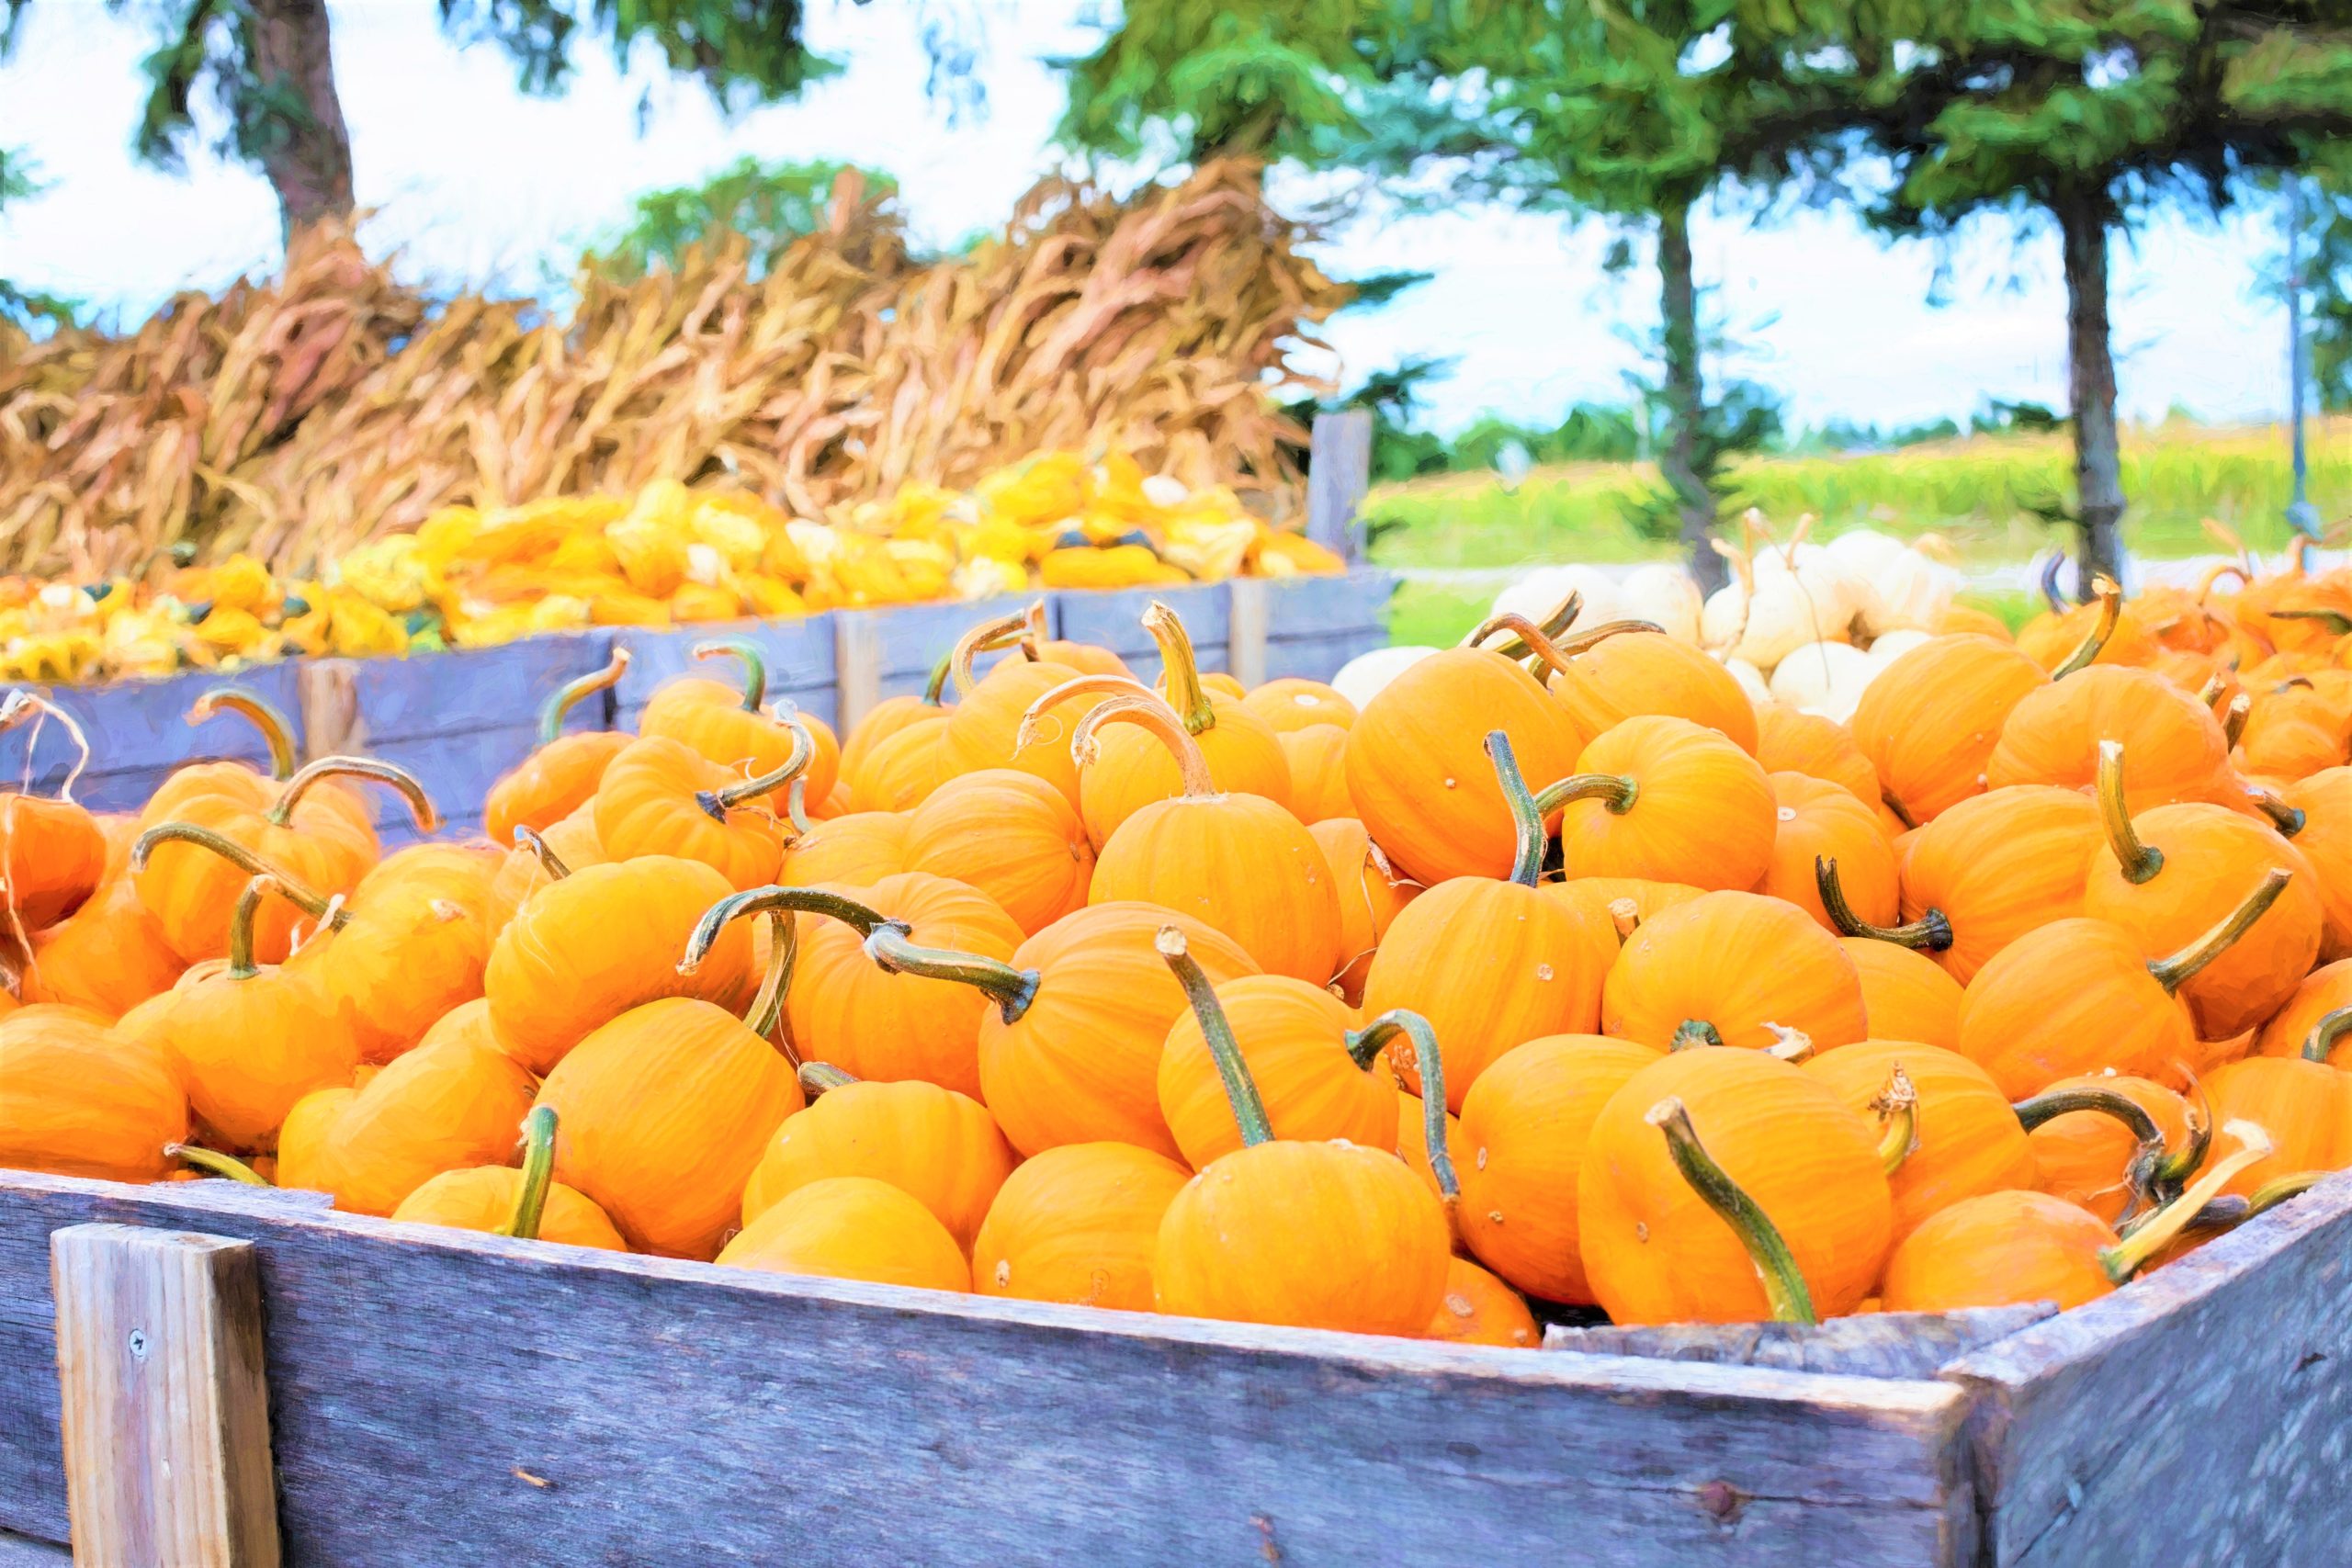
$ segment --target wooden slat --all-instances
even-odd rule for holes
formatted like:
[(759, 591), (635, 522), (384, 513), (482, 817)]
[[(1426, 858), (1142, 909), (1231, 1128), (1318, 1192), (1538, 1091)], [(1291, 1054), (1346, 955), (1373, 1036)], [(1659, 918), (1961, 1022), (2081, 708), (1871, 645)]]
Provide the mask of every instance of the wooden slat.
[(268, 1363), (288, 1557), (298, 1563), (610, 1561), (1555, 1563), (1571, 1559), (1641, 1564), (1966, 1564), (1977, 1521), (1962, 1445), (1966, 1400), (1950, 1385), (1444, 1346), (1103, 1313), (593, 1254), (356, 1218), (215, 1209), (198, 1183), (135, 1190), (57, 1178), (0, 1176), (0, 1528), (54, 1535), (54, 1411), (28, 1397), (20, 1368), (46, 1358), (45, 1325), (20, 1305), (42, 1282), (27, 1266), (56, 1225), (118, 1219), (249, 1237), (258, 1243), (268, 1294)]
[(1815, 1325), (1773, 1324), (1679, 1325), (1632, 1327), (1550, 1327), (1544, 1341), (1546, 1349), (1575, 1353), (1626, 1356), (1887, 1378), (1929, 1378), (1961, 1355), (1997, 1342), (2056, 1314), (2053, 1304), (2045, 1303), (2009, 1307), (1972, 1309), (1946, 1314), (1881, 1314), (1836, 1319)]
[(64, 1461), (76, 1562), (104, 1568), (274, 1568), (279, 1560), (256, 1251), (251, 1242), (106, 1223), (61, 1227), (51, 1237)]
[(1254, 688), (1269, 679), (1266, 671), (1272, 612), (1272, 597), (1266, 579), (1237, 579), (1229, 584), (1229, 607), (1227, 671), (1247, 688)]
[(2352, 1450), (2352, 1174), (2341, 1176), (2114, 1294), (2058, 1316), (1960, 1360), (1944, 1374), (1979, 1400), (1974, 1438), (1993, 1511), (1988, 1562), (2052, 1567), (2094, 1562), (2332, 1565), (2352, 1560), (2352, 1492), (2343, 1483)]
[(636, 717), (656, 689), (686, 672), (730, 682), (738, 675), (731, 662), (714, 665), (693, 660), (691, 649), (703, 641), (748, 640), (757, 645), (768, 666), (768, 691), (772, 698), (787, 698), (831, 724), (838, 715), (832, 694), (836, 680), (834, 616), (820, 615), (789, 620), (724, 623), (660, 631), (625, 628), (613, 633), (615, 643), (630, 650), (633, 663), (613, 693), (612, 722), (618, 728), (634, 728)]
[(0, 1568), (64, 1568), (73, 1562), (70, 1549), (61, 1544), (40, 1540), (6, 1531), (0, 1531)]
[[(95, 687), (34, 687), (79, 722), (92, 746), (92, 761), (76, 785), (76, 798), (103, 810), (135, 808), (175, 769), (193, 761), (235, 759), (265, 764), (267, 750), (251, 727), (231, 715), (198, 727), (186, 723), (186, 714), (198, 694), (219, 684), (234, 683), (245, 686), (300, 721), (293, 665), (264, 665), (227, 674), (201, 671), (163, 679), (120, 681)], [(57, 724), (43, 724), (34, 745), (34, 721), (0, 735), (0, 787), (29, 787), (37, 793), (52, 794), (76, 760), (75, 749)]]
[(1197, 661), (1203, 670), (1222, 671), (1228, 669), (1232, 597), (1228, 584), (1208, 583), (1187, 586), (1114, 591), (1065, 591), (1053, 596), (1059, 608), (1062, 637), (1105, 648), (1120, 655), (1146, 682), (1158, 681), (1162, 666), (1156, 644), (1142, 624), (1142, 615), (1154, 601), (1164, 603), (1178, 615), (1193, 642)]
[[(836, 646), (849, 649), (855, 663), (844, 684), (842, 706), (852, 722), (882, 698), (921, 693), (937, 663), (972, 626), (1023, 610), (1035, 598), (1008, 596), (986, 601), (910, 605), (837, 613), (844, 625)], [(1058, 617), (1051, 597), (1046, 598), (1046, 635), (1060, 636)], [(1007, 655), (995, 653), (979, 656), (973, 664), (976, 671), (984, 672)]]
[(1361, 534), (1355, 520), (1369, 485), (1374, 421), (1368, 410), (1353, 409), (1317, 414), (1312, 424), (1308, 480), (1306, 536), (1352, 561), (1361, 556)]

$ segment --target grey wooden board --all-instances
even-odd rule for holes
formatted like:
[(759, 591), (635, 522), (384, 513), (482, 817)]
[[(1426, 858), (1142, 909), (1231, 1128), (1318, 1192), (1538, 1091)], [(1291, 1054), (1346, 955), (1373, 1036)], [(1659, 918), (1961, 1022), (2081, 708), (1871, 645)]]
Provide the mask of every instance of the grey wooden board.
[(1388, 605), (1398, 581), (1393, 572), (1359, 569), (1343, 575), (1321, 575), (1266, 580), (1266, 591), (1270, 601), (1269, 637), (1272, 641), (1319, 638), (1336, 634), (1385, 630)]
[(2344, 1174), (2114, 1294), (2063, 1314), (1955, 1362), (1943, 1375), (1979, 1398), (1973, 1438), (1993, 1511), (1988, 1562), (2051, 1568), (2089, 1563), (2309, 1565), (2334, 1568), (2352, 1560), (2352, 1175)]
[(2055, 1305), (2043, 1303), (2010, 1307), (1973, 1309), (1944, 1314), (1883, 1314), (1835, 1319), (1816, 1325), (1758, 1324), (1576, 1327), (1552, 1325), (1544, 1341), (1545, 1349), (1575, 1353), (1613, 1355), (1889, 1378), (1929, 1378), (1959, 1356), (1996, 1342), (2055, 1314)]
[(611, 728), (634, 728), (636, 717), (655, 691), (677, 676), (690, 673), (731, 682), (738, 678), (739, 669), (731, 660), (711, 663), (694, 660), (692, 648), (714, 640), (750, 640), (758, 647), (768, 664), (768, 691), (772, 698), (787, 698), (831, 725), (837, 715), (833, 693), (836, 680), (833, 617), (828, 614), (783, 620), (727, 623), (660, 631), (625, 628), (613, 634), (615, 643), (631, 652), (631, 666), (613, 692)]
[[(135, 810), (170, 772), (190, 761), (234, 759), (266, 764), (267, 750), (252, 727), (231, 714), (197, 727), (186, 723), (186, 714), (198, 696), (215, 686), (232, 683), (246, 687), (285, 713), (300, 729), (296, 664), (279, 663), (230, 672), (195, 671), (157, 680), (127, 680), (92, 686), (32, 686), (74, 718), (92, 745), (92, 761), (76, 785), (75, 798), (98, 809)], [(0, 788), (30, 787), (35, 793), (52, 794), (75, 761), (76, 750), (58, 724), (44, 724), (34, 745), (35, 722), (29, 721), (0, 736)], [(14, 682), (0, 682), (0, 689), (15, 690)]]
[(1181, 618), (1193, 642), (1199, 668), (1210, 671), (1227, 670), (1231, 618), (1228, 586), (1219, 583), (1131, 590), (1066, 591), (1057, 593), (1063, 638), (1109, 649), (1122, 657), (1146, 682), (1158, 682), (1162, 667), (1156, 642), (1142, 626), (1142, 615), (1154, 601), (1164, 603)]
[(0, 1531), (0, 1568), (63, 1568), (72, 1562), (70, 1550), (64, 1545), (45, 1540), (40, 1540), (7, 1531)]
[[(884, 697), (920, 691), (939, 661), (972, 626), (1025, 610), (1038, 596), (1023, 594), (981, 601), (908, 605), (839, 613), (845, 616), (858, 616), (873, 637), (878, 655), (877, 669)], [(1047, 636), (1061, 636), (1053, 596), (1047, 595)], [(975, 660), (975, 671), (984, 672), (1006, 654), (985, 654)]]
[(1309, 537), (1351, 561), (1362, 554), (1363, 536), (1356, 521), (1362, 501), (1369, 488), (1374, 422), (1368, 410), (1351, 409), (1317, 414), (1311, 427), (1306, 531)]
[(595, 1254), (339, 1215), (297, 1216), (190, 1184), (148, 1188), (0, 1173), (0, 1528), (55, 1540), (64, 1533), (46, 1269), (49, 1231), (92, 1220), (153, 1224), (253, 1239), (260, 1247), (285, 1544), (289, 1562), (436, 1564), (482, 1562), (1318, 1563), (1964, 1564), (1973, 1560), (1978, 1521), (1962, 1440), (1967, 1400), (1954, 1386), (1602, 1357), (1547, 1355), (1102, 1313)]

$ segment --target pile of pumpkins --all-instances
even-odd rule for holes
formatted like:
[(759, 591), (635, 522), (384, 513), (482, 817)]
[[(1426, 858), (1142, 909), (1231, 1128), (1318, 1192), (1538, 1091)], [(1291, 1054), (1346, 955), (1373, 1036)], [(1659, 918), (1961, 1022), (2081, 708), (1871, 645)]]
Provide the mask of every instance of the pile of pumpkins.
[[(540, 748), (488, 795), (485, 839), (379, 851), (368, 792), (393, 790), (430, 832), (434, 807), (400, 769), (357, 757), (295, 763), (284, 720), (232, 688), (191, 716), (243, 715), (272, 739), (275, 768), (202, 762), (175, 773), (135, 818), (95, 817), (65, 799), (0, 796), (8, 997), (0, 998), (0, 1166), (122, 1180), (232, 1179), (320, 1190), (353, 1213), (753, 1269), (1215, 1318), (1529, 1347), (1558, 1307), (1598, 1308), (1618, 1324), (1784, 1319), (2097, 1297), (2352, 1162), (2352, 580), (2290, 575), (2127, 602), (2113, 589), (2020, 635), (1973, 626), (1925, 637), (1873, 682), (1849, 725), (1752, 697), (1721, 659), (1643, 620), (1505, 614), (1404, 671), (1360, 707), (1325, 683), (1203, 674), (1179, 617), (1155, 605), (1156, 682), (1102, 649), (1047, 638), (1036, 611), (972, 627), (922, 695), (888, 699), (847, 733), (769, 702), (749, 645), (705, 644), (714, 672), (665, 685), (630, 734), (566, 729), (565, 714), (620, 665), (548, 696)], [(18, 693), (0, 726), (53, 717)]]

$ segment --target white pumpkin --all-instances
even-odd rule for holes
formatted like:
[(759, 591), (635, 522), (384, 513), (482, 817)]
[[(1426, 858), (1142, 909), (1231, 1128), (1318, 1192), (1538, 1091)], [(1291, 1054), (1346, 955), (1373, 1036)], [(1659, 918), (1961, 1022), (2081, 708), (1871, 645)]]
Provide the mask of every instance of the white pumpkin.
[(1669, 563), (1655, 563), (1636, 568), (1618, 584), (1614, 616), (1609, 617), (1640, 619), (1658, 626), (1666, 634), (1686, 643), (1700, 643), (1703, 600), (1697, 583), (1682, 567)]
[(1873, 640), (1869, 649), (1869, 655), (1873, 664), (1882, 669), (1912, 649), (1934, 639), (1935, 633), (1915, 628), (1904, 628), (1888, 632)]
[(1332, 678), (1329, 684), (1359, 710), (1411, 666), (1439, 651), (1435, 647), (1402, 646), (1375, 649), (1349, 660)]
[(1822, 547), (1826, 554), (1874, 582), (1891, 564), (1910, 550), (1905, 543), (1892, 536), (1871, 529), (1855, 529), (1830, 539)]
[(1772, 700), (1844, 723), (1851, 717), (1868, 683), (1880, 668), (1869, 654), (1844, 642), (1817, 641), (1794, 649), (1773, 670), (1769, 688)]
[(1813, 642), (1848, 637), (1855, 615), (1842, 583), (1802, 569), (1759, 573), (1752, 595), (1737, 581), (1707, 598), (1702, 618), (1702, 640), (1707, 648), (1743, 659), (1768, 672), (1796, 649)]
[(1875, 612), (1871, 617), (1873, 636), (1904, 628), (1932, 632), (1940, 624), (1961, 585), (1960, 572), (1913, 549), (1905, 548), (1871, 576), (1877, 601)]
[(1516, 613), (1540, 624), (1572, 591), (1581, 595), (1582, 603), (1572, 626), (1583, 627), (1619, 618), (1619, 586), (1614, 577), (1602, 569), (1586, 564), (1534, 568), (1516, 578), (1496, 595), (1490, 614)]

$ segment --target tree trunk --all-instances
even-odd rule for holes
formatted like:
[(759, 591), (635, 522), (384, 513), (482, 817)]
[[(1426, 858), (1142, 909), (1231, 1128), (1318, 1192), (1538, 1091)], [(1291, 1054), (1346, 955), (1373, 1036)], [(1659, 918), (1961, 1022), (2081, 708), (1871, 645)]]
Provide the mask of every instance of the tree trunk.
[(1705, 592), (1713, 592), (1728, 580), (1727, 565), (1712, 547), (1717, 503), (1699, 468), (1704, 398), (1697, 316), (1697, 299), (1687, 205), (1670, 205), (1660, 212), (1657, 244), (1665, 366), (1664, 389), (1670, 429), (1658, 457), (1661, 471), (1681, 519), (1680, 533), (1690, 572)]
[(259, 119), (254, 152), (277, 194), (286, 237), (303, 226), (324, 220), (347, 220), (355, 209), (350, 142), (334, 83), (326, 0), (254, 0), (252, 59), (255, 104), (251, 113)]
[(2116, 407), (2117, 395), (2109, 313), (2109, 205), (2103, 190), (2064, 192), (2052, 205), (2061, 229), (2064, 270), (2068, 298), (2069, 397), (2075, 440), (2077, 516), (2078, 597), (2089, 601), (2094, 573), (2120, 578), (2122, 553), (2120, 522), (2126, 503), (2121, 486)]

